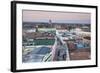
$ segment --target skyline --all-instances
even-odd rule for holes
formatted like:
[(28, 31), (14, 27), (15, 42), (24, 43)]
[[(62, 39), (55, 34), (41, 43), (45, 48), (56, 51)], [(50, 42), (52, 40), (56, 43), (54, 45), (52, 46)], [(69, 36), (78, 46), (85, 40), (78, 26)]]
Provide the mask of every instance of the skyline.
[(23, 13), (23, 22), (49, 22), (47, 21), (52, 20), (53, 23), (57, 22), (60, 23), (77, 23), (90, 24), (91, 22), (91, 14), (89, 13), (83, 13), (69, 12), (61, 12), (47, 11), (36, 11), (24, 10)]

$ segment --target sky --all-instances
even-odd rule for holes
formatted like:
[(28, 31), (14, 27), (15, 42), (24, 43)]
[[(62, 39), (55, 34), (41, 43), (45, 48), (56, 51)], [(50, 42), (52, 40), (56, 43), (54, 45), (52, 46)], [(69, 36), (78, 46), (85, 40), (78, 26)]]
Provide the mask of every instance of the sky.
[(34, 11), (30, 10), (23, 10), (23, 15), (22, 13), (23, 17), (23, 22), (49, 22), (47, 21), (52, 20), (52, 22), (57, 22), (61, 23), (59, 22), (63, 23), (61, 22), (66, 23), (85, 23), (90, 24), (91, 20), (90, 21), (91, 17), (91, 14), (89, 13), (84, 13), (80, 12), (82, 13), (70, 12), (61, 12), (47, 11), (36, 11), (32, 10)]

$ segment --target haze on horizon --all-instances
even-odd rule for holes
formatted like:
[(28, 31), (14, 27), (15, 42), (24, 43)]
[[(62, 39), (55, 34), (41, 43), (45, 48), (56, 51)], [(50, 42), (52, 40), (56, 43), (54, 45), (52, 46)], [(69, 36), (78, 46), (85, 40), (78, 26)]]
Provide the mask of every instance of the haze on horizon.
[(48, 22), (48, 20), (52, 20), (54, 22), (71, 22), (75, 23), (73, 22), (78, 23), (76, 22), (81, 23), (86, 23), (90, 24), (91, 22), (91, 14), (89, 13), (81, 13), (77, 12), (79, 13), (73, 12), (61, 12), (47, 11), (36, 11), (32, 10), (34, 11), (30, 10), (23, 10), (23, 15), (22, 13), (23, 17), (23, 22)]

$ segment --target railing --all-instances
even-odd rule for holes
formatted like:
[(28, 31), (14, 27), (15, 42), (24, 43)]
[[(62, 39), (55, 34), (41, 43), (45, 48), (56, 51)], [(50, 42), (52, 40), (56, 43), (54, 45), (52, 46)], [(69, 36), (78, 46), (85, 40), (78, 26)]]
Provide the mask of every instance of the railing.
[[(55, 38), (55, 43), (52, 49), (53, 49), (52, 54), (52, 60), (55, 61), (56, 61), (57, 55), (56, 54), (58, 53), (56, 53), (58, 49), (61, 48), (65, 49), (66, 51), (66, 60), (70, 60), (69, 51), (67, 46), (61, 38), (60, 36), (56, 35)], [(61, 47), (57, 48), (59, 45)], [(62, 44), (61, 45), (61, 46), (59, 44), (58, 43)]]
[(67, 56), (66, 60), (70, 60), (69, 51), (69, 47), (68, 49), (67, 43), (65, 43), (61, 37), (57, 35), (57, 39), (58, 37), (64, 47), (66, 48), (66, 52)]

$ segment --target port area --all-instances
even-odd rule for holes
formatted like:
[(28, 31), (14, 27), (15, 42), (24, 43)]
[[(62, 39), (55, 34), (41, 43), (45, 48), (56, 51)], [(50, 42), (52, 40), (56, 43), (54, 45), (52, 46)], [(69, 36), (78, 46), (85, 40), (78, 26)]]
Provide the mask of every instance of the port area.
[(23, 58), (23, 62), (40, 62), (55, 61), (62, 61), (77, 60), (86, 60), (91, 59), (91, 58), (90, 54), (91, 56), (90, 43), (90, 35), (85, 34), (85, 35), (76, 34), (75, 32), (64, 30), (55, 29), (56, 32), (55, 33), (53, 32), (49, 32), (52, 30), (46, 31), (48, 32), (43, 32), (43, 29), (42, 32), (37, 32), (27, 33), (24, 35), (23, 42), (23, 52), (22, 50)]
[(54, 23), (48, 22), (50, 23), (23, 23), (22, 40), (22, 62), (26, 63), (33, 62), (45, 62), (58, 61), (62, 61), (79, 60), (87, 60), (91, 59), (91, 37), (90, 24), (68, 24), (62, 23), (64, 24), (58, 23)]

